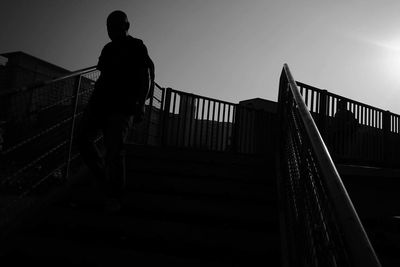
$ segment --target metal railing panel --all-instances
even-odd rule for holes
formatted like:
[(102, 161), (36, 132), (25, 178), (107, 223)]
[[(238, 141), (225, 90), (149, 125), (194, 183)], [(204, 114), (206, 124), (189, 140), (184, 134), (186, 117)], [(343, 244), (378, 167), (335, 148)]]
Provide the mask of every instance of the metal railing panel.
[[(335, 161), (339, 162), (357, 164), (367, 164), (379, 166), (399, 167), (398, 162), (399, 157), (394, 152), (399, 148), (397, 145), (400, 141), (400, 137), (399, 116), (389, 112), (321, 89), (299, 82), (297, 82), (303, 99), (316, 122), (321, 133)], [(338, 110), (341, 105), (347, 114), (345, 119), (340, 117)]]
[[(10, 90), (0, 93), (0, 117), (3, 142), (0, 154), (0, 190), (7, 201), (1, 201), (0, 210), (4, 216), (9, 211), (21, 200), (26, 196), (35, 194), (39, 185), (61, 183), (67, 179), (78, 163), (77, 159), (79, 155), (75, 139), (78, 124), (90, 97), (100, 73), (95, 67), (90, 67), (69, 74), (62, 77), (37, 83), (17, 89)], [(151, 96), (146, 102), (146, 120), (131, 130), (131, 136), (134, 140), (139, 138), (142, 143), (160, 144), (161, 134), (160, 135), (162, 109), (163, 105), (164, 89), (157, 85)]]
[[(29, 86), (0, 92), (0, 126), (4, 140), (0, 152), (0, 190), (3, 196), (8, 196), (16, 201), (30, 194), (34, 194), (39, 185), (62, 183), (68, 178), (79, 164), (79, 155), (75, 139), (79, 122), (99, 76), (99, 71), (94, 67), (89, 67), (52, 80), (42, 81)], [(265, 153), (275, 145), (275, 115), (224, 101), (163, 88), (158, 83), (145, 104), (146, 113), (144, 121), (133, 126), (128, 135), (127, 142), (159, 146), (160, 145), (178, 146), (199, 149), (244, 153)], [(1, 202), (0, 210), (12, 209), (12, 204)], [(266, 140), (266, 133), (271, 136)]]
[[(281, 124), (279, 157), (279, 171), (278, 187), (280, 202), (280, 212), (281, 224), (284, 240), (283, 256), (287, 266), (380, 266), (379, 261), (372, 247), (331, 158), (302, 95), (293, 79), (286, 64), (281, 74), (279, 97), (279, 115)], [(303, 87), (303, 96), (305, 91)]]
[(76, 123), (93, 89), (94, 83), (98, 76), (98, 72), (94, 70), (75, 76), (68, 76), (63, 79), (55, 79), (50, 82), (43, 82), (12, 93), (2, 94), (1, 99), (3, 107), (2, 119), (6, 122), (2, 125), (5, 140), (2, 153), (2, 168), (0, 181), (2, 192), (17, 194), (24, 194), (39, 183), (43, 183), (43, 177), (56, 176), (65, 177), (67, 168), (74, 157), (75, 149), (72, 143), (71, 134), (75, 128)]
[(233, 110), (236, 104), (187, 93), (175, 90), (169, 88), (167, 91), (166, 106), (164, 117), (164, 145), (190, 148), (203, 149), (214, 151), (228, 151), (232, 149), (232, 140), (234, 132)]

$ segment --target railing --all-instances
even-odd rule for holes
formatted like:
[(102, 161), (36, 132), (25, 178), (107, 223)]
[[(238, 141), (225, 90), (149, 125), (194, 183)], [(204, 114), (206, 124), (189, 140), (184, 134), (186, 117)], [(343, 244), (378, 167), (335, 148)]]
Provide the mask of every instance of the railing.
[(301, 95), (287, 65), (285, 65), (281, 73), (279, 92), (279, 115), (280, 127), (278, 182), (283, 253), (282, 258), (285, 266), (381, 266), (343, 184), (317, 128), (311, 113), (321, 109), (322, 103), (315, 101), (321, 92)]
[(6, 122), (1, 126), (4, 132), (4, 142), (2, 154), (2, 166), (0, 183), (3, 194), (10, 194), (25, 195), (52, 176), (60, 177), (66, 177), (76, 153), (75, 147), (72, 141), (76, 123), (86, 104), (93, 89), (93, 84), (98, 77), (98, 73), (95, 68), (87, 68), (53, 80), (38, 83), (28, 87), (4, 93), (0, 96), (1, 120)]
[[(77, 159), (79, 154), (75, 142), (76, 127), (93, 90), (100, 72), (94, 67), (89, 67), (61, 77), (18, 89), (3, 91), (0, 96), (0, 125), (3, 142), (0, 152), (0, 213), (2, 217), (0, 224), (7, 223), (7, 218), (11, 218), (16, 206), (25, 205), (26, 201), (50, 187), (63, 182), (81, 165)], [(159, 138), (159, 121), (156, 115), (161, 108), (164, 89), (157, 84), (152, 97), (146, 101), (147, 119), (130, 132), (130, 141), (146, 143), (155, 139)]]
[[(94, 66), (68, 74), (62, 77), (18, 89), (9, 90), (0, 94), (0, 128), (4, 141), (1, 151), (0, 188), (1, 196), (16, 201), (41, 190), (47, 186), (65, 181), (81, 165), (77, 159), (79, 154), (75, 142), (76, 127), (93, 90), (100, 73)], [(145, 120), (129, 131), (127, 142), (160, 146), (173, 146), (216, 151), (226, 151), (244, 153), (264, 153), (268, 150), (272, 150), (275, 144), (275, 115), (262, 111), (227, 102), (164, 88), (157, 84), (146, 104)], [(9, 201), (0, 201), (0, 210), (13, 209)], [(266, 140), (265, 135), (271, 136)]]
[[(225, 151), (254, 154), (263, 153), (273, 149), (274, 142), (275, 114), (271, 114), (262, 110), (257, 110), (240, 105), (206, 97), (187, 93), (167, 88), (166, 93), (163, 119), (162, 140), (162, 144), (168, 146), (182, 147), (200, 149), (212, 151)], [(268, 141), (261, 137), (269, 136)]]
[(166, 94), (163, 133), (163, 144), (171, 146), (191, 147), (199, 149), (222, 151), (229, 150), (232, 146), (232, 140), (236, 109), (235, 104), (183, 92), (168, 88)]
[[(334, 94), (330, 92), (298, 82), (296, 83), (300, 88), (300, 92), (309, 110), (313, 116), (324, 139), (335, 161), (340, 163), (365, 164), (389, 167), (400, 167), (399, 162), (400, 138), (399, 115)], [(340, 105), (347, 115), (340, 117), (338, 110)]]

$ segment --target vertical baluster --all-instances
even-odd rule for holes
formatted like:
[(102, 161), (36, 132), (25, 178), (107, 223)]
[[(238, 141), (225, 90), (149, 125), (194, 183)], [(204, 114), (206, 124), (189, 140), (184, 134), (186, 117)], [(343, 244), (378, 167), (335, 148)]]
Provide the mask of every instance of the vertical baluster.
[(206, 147), (210, 149), (211, 149), (211, 146), (207, 146), (209, 145), (209, 135), (210, 137), (209, 130), (209, 126), (210, 122), (209, 120), (210, 116), (209, 118), (210, 112), (210, 100), (207, 100), (207, 115), (206, 132)]
[(72, 99), (73, 109), (71, 126), (70, 130), (69, 139), (67, 147), (67, 158), (66, 162), (65, 179), (69, 181), (71, 163), (72, 159), (72, 150), (74, 135), (76, 124), (76, 119), (78, 107), (79, 99), (79, 95), (81, 84), (82, 77), (80, 74), (77, 78), (74, 89)]
[(221, 104), (219, 101), (217, 104), (218, 113), (217, 114), (216, 127), (217, 125), (216, 134), (216, 150), (218, 150), (219, 146), (219, 140), (220, 124), (220, 111), (221, 107), (220, 109)]
[(372, 110), (373, 109), (369, 108), (369, 126), (372, 127)]
[[(178, 127), (180, 127), (176, 124), (178, 124), (177, 117), (175, 114), (176, 110), (176, 101), (177, 95), (178, 94), (174, 93), (173, 100), (172, 111), (171, 116), (172, 114), (172, 121), (171, 126), (170, 128), (172, 129), (171, 132), (175, 132), (174, 131), (173, 129), (176, 128), (176, 134), (175, 145), (178, 146), (179, 139), (178, 131)], [(171, 140), (173, 137), (173, 133), (171, 136)], [(179, 117), (179, 112), (178, 115)], [(171, 143), (173, 142), (172, 140)]]
[(148, 145), (149, 143), (150, 132), (152, 119), (153, 107), (154, 93), (154, 89), (152, 92), (152, 96), (151, 94), (150, 99), (147, 112), (147, 125), (144, 138), (145, 140), (145, 144)]
[[(338, 132), (336, 128), (338, 124), (336, 119), (336, 115), (337, 101), (336, 97), (333, 97), (332, 95), (332, 114), (334, 117), (334, 132)], [(340, 142), (339, 134), (335, 134), (334, 137), (334, 146), (337, 153), (340, 154)]]
[(210, 136), (211, 140), (211, 150), (215, 149), (214, 148), (214, 128), (215, 112), (215, 101), (213, 101), (213, 108), (212, 115), (211, 128), (211, 132)]
[(239, 136), (238, 130), (237, 121), (238, 105), (234, 105), (232, 108), (232, 121), (231, 140), (231, 146), (233, 151), (237, 152), (239, 151), (238, 146), (238, 134)]
[(190, 103), (192, 103), (189, 106), (190, 110), (189, 111), (189, 123), (188, 143), (188, 147), (191, 147), (191, 141), (193, 124), (195, 117), (195, 97), (192, 95), (190, 95), (189, 98)]
[(382, 129), (382, 115), (381, 111), (378, 111), (378, 130), (379, 128), (378, 134), (379, 152), (379, 160), (382, 161), (383, 161), (383, 149), (382, 136), (383, 138)]
[(373, 150), (374, 160), (376, 160), (377, 156), (377, 148), (376, 150), (377, 145), (376, 130), (376, 110), (374, 109), (372, 109), (372, 123), (371, 121), (372, 127), (371, 131), (372, 129), (373, 146)]
[(308, 97), (309, 93), (309, 89), (306, 88), (305, 91), (305, 103), (308, 108), (308, 101), (309, 103)]
[(166, 111), (164, 111), (165, 103), (165, 93), (166, 89), (165, 88), (161, 88), (161, 93), (160, 110), (161, 114), (159, 115), (158, 130), (158, 142), (163, 145), (163, 133), (164, 129), (163, 122), (164, 115), (160, 115), (165, 113), (162, 113)]
[(190, 113), (191, 109), (190, 102), (191, 97), (187, 94), (184, 95), (185, 99), (185, 110), (184, 108), (185, 113), (183, 122), (183, 146), (186, 147), (188, 146), (187, 142), (189, 138), (188, 137), (188, 136), (190, 129), (188, 128), (190, 123)]
[(199, 141), (200, 147), (203, 147), (204, 143), (203, 145), (203, 136), (204, 124), (204, 120), (205, 104), (205, 98), (202, 98), (202, 106), (201, 119), (200, 123), (201, 121), (200, 128), (200, 143)]
[(315, 111), (314, 108), (314, 95), (315, 91), (313, 89), (311, 92), (311, 100), (310, 104), (309, 109), (312, 115)]
[(227, 104), (223, 103), (223, 110), (222, 117), (222, 121), (221, 128), (222, 126), (221, 133), (221, 139), (220, 150), (222, 151), (224, 150), (224, 146), (225, 140), (224, 141), (225, 137), (224, 139), (225, 125), (226, 124), (225, 121), (226, 105)]
[(226, 151), (229, 146), (230, 131), (231, 127), (230, 119), (231, 109), (232, 108), (230, 104), (228, 104), (228, 111), (226, 127), (227, 128), (225, 138), (225, 149)]
[(200, 119), (200, 98), (197, 98), (196, 96), (195, 105), (196, 103), (195, 108), (194, 125), (194, 138), (193, 143), (194, 141), (194, 147), (198, 148), (199, 146), (199, 142), (198, 140), (200, 135), (198, 131), (198, 126)]

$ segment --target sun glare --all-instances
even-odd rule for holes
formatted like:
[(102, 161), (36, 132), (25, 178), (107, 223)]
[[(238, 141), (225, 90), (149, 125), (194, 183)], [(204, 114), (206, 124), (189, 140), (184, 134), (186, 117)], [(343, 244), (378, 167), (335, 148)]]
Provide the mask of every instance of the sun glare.
[(379, 63), (376, 69), (381, 71), (383, 76), (389, 83), (394, 84), (400, 86), (400, 39), (396, 40), (381, 42), (374, 42), (380, 48), (379, 55)]

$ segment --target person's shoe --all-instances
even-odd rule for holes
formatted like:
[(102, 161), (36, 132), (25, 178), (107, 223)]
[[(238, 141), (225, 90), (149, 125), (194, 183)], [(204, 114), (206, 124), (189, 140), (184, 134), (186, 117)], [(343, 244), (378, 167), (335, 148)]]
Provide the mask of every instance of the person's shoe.
[(105, 200), (104, 207), (104, 212), (108, 214), (112, 214), (117, 213), (121, 211), (121, 204), (119, 200), (115, 198), (108, 198)]

